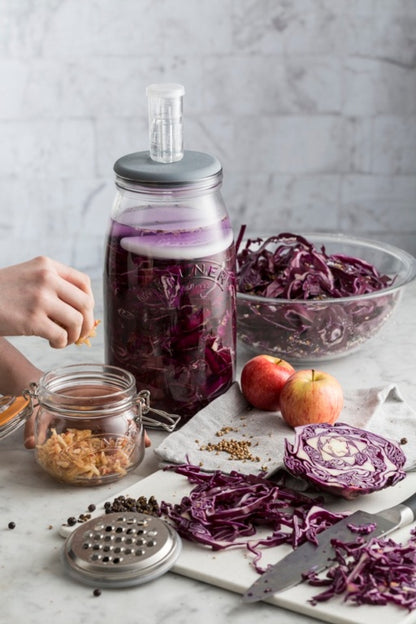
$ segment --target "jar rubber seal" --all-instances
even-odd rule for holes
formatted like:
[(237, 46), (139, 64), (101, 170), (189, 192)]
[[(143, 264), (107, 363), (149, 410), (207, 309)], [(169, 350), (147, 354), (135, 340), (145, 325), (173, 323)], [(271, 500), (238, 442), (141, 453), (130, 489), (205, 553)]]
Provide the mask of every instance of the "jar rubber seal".
[(20, 428), (26, 421), (32, 412), (31, 396), (27, 393), (22, 396), (3, 395), (0, 399), (0, 439), (4, 439), (9, 435)]

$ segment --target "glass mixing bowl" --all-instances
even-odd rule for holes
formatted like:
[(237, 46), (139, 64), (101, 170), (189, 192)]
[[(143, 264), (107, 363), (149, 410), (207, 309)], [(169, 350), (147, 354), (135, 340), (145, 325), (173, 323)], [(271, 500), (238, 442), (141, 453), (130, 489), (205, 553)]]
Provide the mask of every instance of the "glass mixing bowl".
[[(323, 245), (328, 254), (343, 254), (365, 260), (377, 268), (380, 273), (394, 277), (393, 284), (373, 293), (337, 298), (309, 300), (269, 298), (237, 292), (237, 335), (242, 344), (254, 354), (266, 353), (289, 361), (295, 364), (311, 363), (343, 357), (359, 349), (371, 338), (375, 336), (397, 307), (404, 289), (416, 277), (416, 258), (397, 247), (385, 243), (339, 234), (315, 233), (301, 234), (319, 250)], [(261, 237), (263, 241), (267, 239), (266, 235)]]

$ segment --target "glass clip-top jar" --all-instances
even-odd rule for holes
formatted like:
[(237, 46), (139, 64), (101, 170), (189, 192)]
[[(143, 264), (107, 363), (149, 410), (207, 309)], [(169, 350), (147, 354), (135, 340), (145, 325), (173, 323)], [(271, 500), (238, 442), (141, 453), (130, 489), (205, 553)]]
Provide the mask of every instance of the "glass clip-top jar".
[(0, 438), (5, 437), (24, 423), (36, 409), (34, 424), (35, 450), (36, 461), (47, 473), (58, 481), (74, 485), (94, 486), (117, 481), (140, 464), (144, 456), (144, 426), (155, 423), (148, 413), (156, 411), (159, 427), (161, 422), (167, 431), (173, 431), (179, 417), (153, 409), (150, 405), (150, 392), (146, 390), (137, 393), (135, 380), (133, 374), (114, 366), (95, 364), (82, 364), (62, 367), (46, 373), (37, 384), (33, 383), (22, 397), (3, 397), (0, 402)]

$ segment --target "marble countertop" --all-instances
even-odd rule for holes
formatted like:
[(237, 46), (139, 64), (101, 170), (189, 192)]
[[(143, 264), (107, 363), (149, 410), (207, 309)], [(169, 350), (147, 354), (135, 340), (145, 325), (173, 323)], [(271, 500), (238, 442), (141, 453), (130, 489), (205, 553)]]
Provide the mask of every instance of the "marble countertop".
[[(197, 621), (202, 624), (214, 621), (218, 624), (244, 624), (261, 619), (262, 623), (301, 624), (320, 621), (262, 603), (244, 606), (239, 595), (170, 572), (152, 582), (130, 589), (105, 589), (100, 596), (94, 596), (92, 589), (69, 578), (64, 572), (60, 559), (63, 541), (59, 534), (59, 526), (70, 516), (85, 512), (89, 504), (109, 499), (158, 468), (158, 461), (151, 448), (147, 450), (143, 463), (120, 482), (96, 488), (75, 488), (54, 483), (35, 463), (32, 452), (23, 448), (21, 430), (0, 443), (0, 584), (2, 616), (14, 624), (42, 624), (49, 622), (64, 624), (71, 622), (96, 624), (104, 622), (186, 624)], [(416, 344), (416, 283), (404, 293), (399, 309), (377, 337), (354, 355), (319, 366), (337, 377), (346, 391), (350, 388), (396, 383), (410, 405), (416, 406), (415, 358)], [(63, 364), (104, 361), (102, 330), (93, 341), (92, 347), (71, 347), (64, 351), (51, 350), (45, 341), (34, 338), (20, 338), (11, 340), (33, 361), (45, 371)], [(151, 431), (153, 447), (157, 446), (165, 434)], [(239, 349), (239, 367), (250, 355)], [(95, 287), (97, 302), (101, 299), (98, 283)], [(7, 528), (12, 520), (17, 525), (13, 531)], [(98, 304), (97, 315), (102, 312)]]

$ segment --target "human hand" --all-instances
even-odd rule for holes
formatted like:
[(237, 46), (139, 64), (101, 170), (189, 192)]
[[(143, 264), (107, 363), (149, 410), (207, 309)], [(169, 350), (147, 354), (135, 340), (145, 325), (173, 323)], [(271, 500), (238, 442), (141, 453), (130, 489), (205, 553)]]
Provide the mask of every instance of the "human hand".
[(94, 325), (94, 318), (93, 314), (94, 300), (88, 276), (72, 268), (46, 257), (41, 256), (24, 263), (0, 269), (0, 336), (35, 335), (47, 339), (53, 348), (62, 348), (88, 336)]

